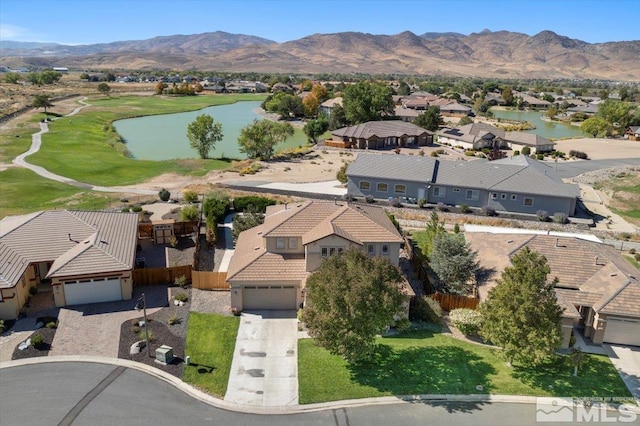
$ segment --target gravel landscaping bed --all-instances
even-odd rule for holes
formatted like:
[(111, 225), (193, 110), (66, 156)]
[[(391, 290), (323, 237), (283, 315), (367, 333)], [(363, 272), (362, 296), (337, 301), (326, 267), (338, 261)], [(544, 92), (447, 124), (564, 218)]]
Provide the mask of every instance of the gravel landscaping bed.
[[(177, 377), (181, 378), (184, 365), (185, 348), (189, 314), (191, 303), (191, 289), (186, 288), (184, 292), (189, 297), (188, 301), (181, 306), (169, 305), (152, 314), (148, 315), (149, 327), (151, 341), (150, 346), (151, 357), (147, 356), (147, 352), (145, 346), (138, 354), (130, 354), (130, 349), (134, 343), (145, 340), (144, 328), (138, 325), (143, 319), (143, 314), (133, 320), (122, 322), (118, 357), (146, 364), (162, 370)], [(165, 365), (155, 361), (156, 349), (165, 344), (173, 348), (174, 361)], [(179, 320), (174, 325), (169, 324), (169, 320), (174, 317)]]
[[(29, 345), (26, 349), (20, 350), (19, 347), (23, 341), (18, 342), (18, 343), (14, 349), (13, 354), (11, 359), (14, 360), (36, 357), (43, 357), (48, 356), (57, 328), (48, 328), (44, 326), (43, 327), (35, 331), (26, 339), (24, 341), (32, 338), (36, 334), (40, 334), (44, 339), (44, 343), (39, 348), (35, 348), (33, 345)], [(52, 321), (57, 322), (57, 318), (53, 317), (42, 317), (37, 318), (36, 322), (45, 324)]]

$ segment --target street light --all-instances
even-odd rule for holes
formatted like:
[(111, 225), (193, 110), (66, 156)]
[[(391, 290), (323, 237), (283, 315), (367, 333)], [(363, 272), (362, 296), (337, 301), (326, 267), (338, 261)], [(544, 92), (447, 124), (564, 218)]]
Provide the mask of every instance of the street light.
[(138, 300), (135, 306), (135, 310), (143, 310), (144, 322), (145, 333), (146, 341), (146, 346), (147, 356), (151, 358), (150, 350), (150, 346), (148, 330), (148, 324), (146, 312), (146, 301), (144, 292)]

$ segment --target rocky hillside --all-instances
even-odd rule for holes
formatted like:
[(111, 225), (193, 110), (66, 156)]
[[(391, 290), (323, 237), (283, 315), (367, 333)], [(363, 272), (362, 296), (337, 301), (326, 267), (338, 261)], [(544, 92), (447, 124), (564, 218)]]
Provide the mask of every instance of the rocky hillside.
[(12, 66), (33, 64), (77, 68), (167, 69), (204, 69), (234, 71), (316, 73), (321, 72), (386, 74), (391, 73), (432, 75), (436, 74), (485, 77), (542, 78), (589, 78), (619, 80), (638, 80), (640, 75), (640, 41), (627, 41), (592, 44), (562, 36), (550, 31), (544, 31), (533, 36), (515, 32), (486, 30), (468, 35), (456, 33), (426, 33), (421, 35), (405, 32), (391, 36), (349, 32), (330, 34), (315, 34), (293, 41), (278, 43), (257, 37), (217, 32), (186, 36), (182, 35), (158, 37), (147, 40), (80, 46), (47, 45), (43, 46), (19, 46), (17, 50), (7, 42), (2, 43), (2, 64)]

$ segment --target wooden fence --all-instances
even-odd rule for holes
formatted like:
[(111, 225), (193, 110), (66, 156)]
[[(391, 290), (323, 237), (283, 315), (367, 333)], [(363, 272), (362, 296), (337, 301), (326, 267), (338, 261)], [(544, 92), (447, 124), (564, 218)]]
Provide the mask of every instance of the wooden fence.
[(159, 285), (173, 284), (176, 278), (182, 276), (186, 276), (188, 280), (192, 278), (192, 265), (182, 265), (184, 266), (179, 266), (164, 268), (151, 268), (133, 269), (133, 282), (134, 286)]
[(203, 290), (229, 290), (230, 288), (229, 284), (225, 281), (227, 276), (226, 272), (197, 271), (196, 271), (192, 271), (191, 274), (192, 284), (192, 288), (195, 288)]
[(472, 309), (476, 309), (478, 305), (479, 299), (460, 295), (440, 293), (435, 293), (428, 296), (439, 302), (442, 309), (446, 311), (450, 311), (454, 309), (463, 308)]

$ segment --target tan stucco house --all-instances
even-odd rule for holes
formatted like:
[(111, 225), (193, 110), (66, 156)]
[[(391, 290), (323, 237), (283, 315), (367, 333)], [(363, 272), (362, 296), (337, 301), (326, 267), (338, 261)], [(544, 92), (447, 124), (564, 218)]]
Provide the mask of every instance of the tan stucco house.
[[(400, 249), (403, 239), (383, 210), (374, 206), (353, 205), (343, 202), (308, 201), (299, 203), (268, 206), (263, 224), (240, 233), (228, 270), (227, 279), (231, 288), (231, 305), (238, 310), (279, 309), (296, 309), (305, 303), (305, 283), (308, 276), (319, 267), (323, 259), (343, 252), (351, 248), (360, 249), (372, 256), (382, 256), (387, 258), (392, 265), (398, 266)], [(414, 294), (407, 282), (401, 290), (409, 297)]]
[(640, 346), (640, 282), (638, 278), (640, 272), (636, 269), (612, 247), (582, 236), (536, 235), (516, 233), (464, 232), (473, 249), (478, 251), (481, 266), (494, 272), (492, 278), (478, 289), (481, 299), (485, 298), (506, 266), (510, 265), (509, 259), (525, 246), (545, 256), (551, 271), (549, 279), (558, 278), (558, 282), (555, 287), (558, 303), (563, 309), (562, 326), (563, 348), (568, 347), (572, 332), (577, 329), (594, 344), (608, 343)]
[(52, 296), (57, 307), (79, 304), (132, 299), (132, 279), (137, 241), (138, 215), (133, 213), (58, 210), (54, 211), (43, 211), (26, 215), (5, 217), (0, 222), (0, 319), (13, 319), (18, 317), (29, 296), (31, 287), (52, 289)]

